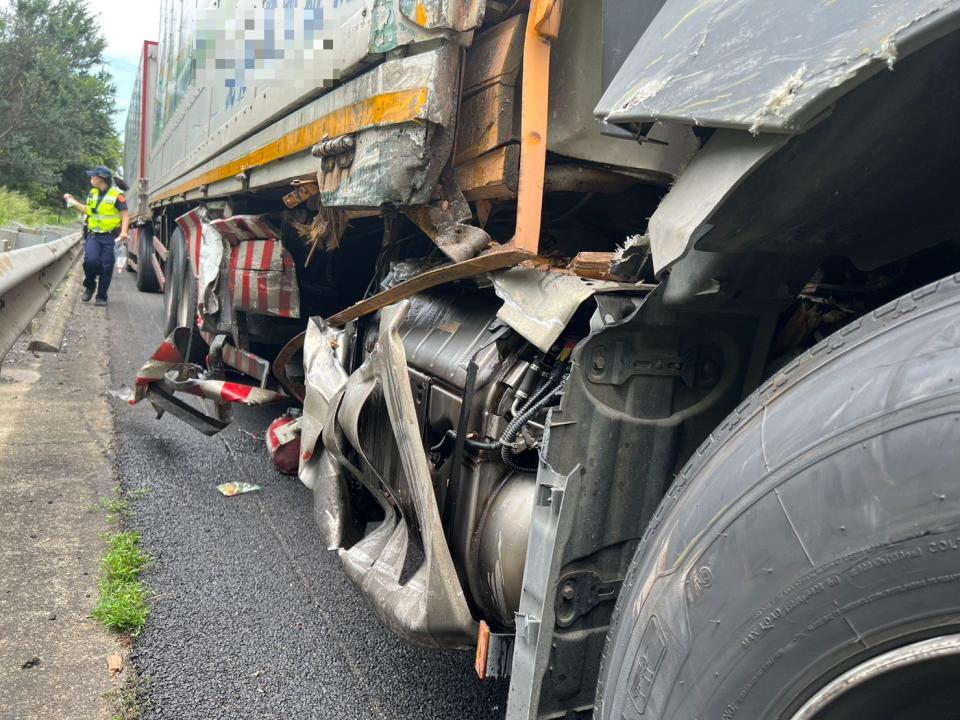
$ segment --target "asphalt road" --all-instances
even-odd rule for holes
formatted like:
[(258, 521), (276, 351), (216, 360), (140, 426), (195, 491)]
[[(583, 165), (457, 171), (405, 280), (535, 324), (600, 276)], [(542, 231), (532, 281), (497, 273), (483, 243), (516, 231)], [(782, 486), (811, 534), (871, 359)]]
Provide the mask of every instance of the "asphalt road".
[[(461, 720), (504, 717), (507, 684), (476, 680), (469, 653), (434, 653), (405, 645), (384, 628), (342, 571), (336, 555), (324, 549), (312, 520), (312, 494), (294, 478), (283, 477), (272, 468), (261, 437), (278, 410), (237, 408), (235, 424), (215, 438), (206, 438), (169, 416), (157, 421), (148, 402), (132, 407), (114, 401), (118, 471), (122, 488), (138, 497), (129, 524), (142, 533), (144, 546), (157, 560), (144, 576), (153, 592), (152, 614), (132, 656), (144, 683), (145, 719), (344, 718), (454, 718)], [(113, 388), (130, 387), (138, 367), (160, 342), (162, 296), (138, 294), (130, 273), (115, 278), (107, 311), (111, 325), (110, 366)], [(224, 499), (214, 487), (232, 479), (261, 484), (262, 492)]]

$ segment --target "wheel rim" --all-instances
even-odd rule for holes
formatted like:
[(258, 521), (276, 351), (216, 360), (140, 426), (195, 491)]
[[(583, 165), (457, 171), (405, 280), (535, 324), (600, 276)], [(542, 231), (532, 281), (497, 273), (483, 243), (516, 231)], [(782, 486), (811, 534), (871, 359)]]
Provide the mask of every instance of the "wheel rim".
[[(938, 706), (938, 696), (942, 695), (946, 707), (955, 708), (956, 667), (960, 667), (960, 634), (952, 634), (918, 642), (892, 650), (872, 658), (846, 672), (823, 687), (792, 716), (791, 720), (831, 720), (835, 718), (856, 716), (866, 719), (873, 717), (912, 717), (919, 707), (903, 694), (907, 688), (916, 695), (916, 703), (924, 703), (923, 716), (931, 717), (929, 708)], [(860, 714), (866, 708), (867, 715)]]

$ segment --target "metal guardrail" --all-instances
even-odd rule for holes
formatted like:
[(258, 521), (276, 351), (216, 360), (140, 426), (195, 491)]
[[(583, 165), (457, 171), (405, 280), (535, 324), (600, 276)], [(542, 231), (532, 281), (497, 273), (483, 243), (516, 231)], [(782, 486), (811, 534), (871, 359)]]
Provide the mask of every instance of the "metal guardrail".
[(0, 362), (52, 295), (81, 251), (81, 234), (75, 231), (74, 234), (30, 247), (0, 252)]
[(0, 253), (47, 243), (73, 233), (77, 230), (76, 225), (66, 226), (55, 226), (45, 225), (38, 228), (32, 228), (18, 224), (13, 224), (0, 227)]

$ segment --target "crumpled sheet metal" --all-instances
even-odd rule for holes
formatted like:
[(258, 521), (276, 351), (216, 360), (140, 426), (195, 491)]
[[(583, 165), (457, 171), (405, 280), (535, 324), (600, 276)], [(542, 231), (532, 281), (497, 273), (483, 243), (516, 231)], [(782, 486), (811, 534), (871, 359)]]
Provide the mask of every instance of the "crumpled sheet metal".
[(145, 398), (151, 384), (163, 381), (167, 372), (185, 362), (186, 350), (190, 332), (188, 328), (176, 328), (160, 345), (148, 359), (137, 373), (135, 384), (135, 395), (129, 404), (136, 404)]
[(195, 208), (177, 218), (176, 222), (184, 233), (188, 257), (193, 274), (197, 279), (197, 300), (199, 314), (216, 314), (219, 310), (219, 301), (216, 294), (216, 286), (220, 273), (223, 256), (223, 242), (219, 232), (208, 223), (204, 222), (204, 216), (200, 209)]
[(313, 489), (315, 476), (313, 472), (303, 475), (304, 466), (312, 460), (330, 411), (348, 378), (344, 365), (344, 355), (346, 347), (344, 330), (330, 327), (322, 318), (311, 318), (307, 326), (303, 349), (306, 394), (304, 398), (301, 428), (301, 479), (307, 487)]
[(400, 9), (402, 14), (417, 25), (428, 30), (452, 30), (460, 32), (476, 29), (483, 20), (486, 0), (400, 0)]
[(382, 121), (354, 132), (352, 160), (329, 171), (318, 165), (320, 201), (324, 207), (378, 207), (384, 205), (415, 206), (429, 202), (449, 154), (454, 134), (440, 131), (434, 126), (449, 128), (454, 124), (460, 60), (458, 47), (446, 42), (436, 49), (384, 63), (352, 82), (358, 99), (382, 94), (386, 88), (416, 92), (408, 107), (390, 106), (384, 108)]
[(438, 38), (453, 39), (453, 33), (476, 30), (483, 21), (487, 0), (366, 0), (372, 4), (371, 13), (369, 52), (375, 54), (384, 53), (397, 47), (414, 43), (421, 43)]
[(135, 383), (135, 393), (129, 404), (136, 404), (146, 398), (151, 385), (159, 383), (167, 390), (173, 392), (184, 392), (217, 401), (239, 403), (250, 406), (269, 404), (286, 399), (285, 395), (274, 391), (246, 384), (193, 377), (177, 379), (181, 367), (185, 364), (186, 347), (189, 340), (190, 328), (181, 327), (176, 329), (160, 345), (138, 372)]
[(524, 338), (543, 352), (547, 352), (560, 336), (582, 303), (598, 292), (646, 292), (649, 287), (623, 283), (587, 279), (571, 274), (533, 268), (516, 267), (503, 271), (490, 273), (496, 294), (505, 302), (496, 316), (519, 333)]
[(210, 224), (205, 223), (202, 227), (202, 235), (199, 259), (198, 308), (201, 314), (216, 314), (220, 308), (216, 290), (224, 254), (223, 240), (217, 229)]
[(191, 378), (184, 380), (176, 380), (177, 370), (173, 369), (166, 374), (164, 383), (167, 388), (177, 392), (185, 392), (200, 397), (220, 402), (238, 403), (248, 406), (266, 405), (285, 400), (286, 396), (275, 391), (251, 385), (226, 381), (200, 378)]
[[(340, 549), (340, 557), (348, 576), (368, 597), (381, 620), (403, 639), (421, 646), (438, 648), (471, 647), (478, 630), (469, 609), (446, 542), (426, 456), (422, 444), (400, 328), (409, 308), (409, 300), (383, 310), (377, 346), (365, 362), (346, 382), (336, 415), (336, 428), (363, 455), (364, 450), (359, 440), (359, 418), (364, 405), (377, 385), (381, 387), (399, 450), (402, 468), (409, 484), (423, 547), (423, 562), (406, 583), (400, 583), (412, 531), (401, 510), (388, 496), (389, 490), (379, 483), (366, 486), (385, 513), (384, 521), (348, 550)], [(324, 445), (335, 454), (341, 464), (349, 465), (339, 445), (338, 433), (329, 427), (323, 431)]]
[(606, 91), (594, 113), (613, 124), (658, 121), (713, 127), (748, 129), (752, 132), (800, 133), (817, 120), (838, 98), (871, 76), (894, 67), (897, 60), (960, 26), (960, 0), (912, 0), (908, 2), (878, 2), (874, 0), (854, 0), (809, 2), (801, 0), (668, 0), (641, 38)]

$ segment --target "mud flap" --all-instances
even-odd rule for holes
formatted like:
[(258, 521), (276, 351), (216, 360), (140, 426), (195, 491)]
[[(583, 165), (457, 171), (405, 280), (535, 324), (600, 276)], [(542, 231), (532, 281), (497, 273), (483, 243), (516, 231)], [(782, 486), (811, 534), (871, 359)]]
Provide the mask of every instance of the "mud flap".
[(241, 403), (249, 406), (269, 404), (287, 399), (284, 394), (253, 385), (228, 381), (213, 377), (211, 373), (198, 365), (187, 362), (192, 329), (178, 326), (163, 342), (138, 372), (136, 380), (136, 392), (129, 404), (136, 404), (145, 399), (149, 400), (158, 413), (158, 418), (168, 412), (182, 420), (195, 429), (209, 436), (216, 434), (228, 426), (229, 422), (207, 414), (176, 397), (176, 393), (180, 392), (221, 403)]

